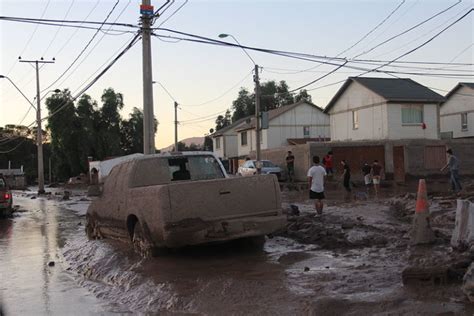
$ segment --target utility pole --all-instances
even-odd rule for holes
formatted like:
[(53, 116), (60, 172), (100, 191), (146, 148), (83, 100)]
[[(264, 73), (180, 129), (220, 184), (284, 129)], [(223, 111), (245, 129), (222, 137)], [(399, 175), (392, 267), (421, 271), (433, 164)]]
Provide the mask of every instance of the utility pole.
[(38, 174), (38, 194), (45, 194), (44, 185), (44, 172), (43, 151), (42, 130), (41, 107), (40, 89), (39, 68), (39, 64), (50, 63), (54, 63), (54, 57), (52, 61), (46, 61), (41, 58), (41, 60), (21, 60), (20, 56), (20, 62), (34, 63), (36, 70), (36, 83), (37, 93), (36, 97), (37, 103), (36, 110), (37, 132), (37, 136)]
[(153, 94), (152, 71), (151, 40), (151, 32), (150, 27), (154, 12), (149, 0), (142, 0), (142, 4), (140, 8), (142, 23), (142, 56), (143, 78), (143, 93), (144, 133), (144, 154), (155, 154), (155, 143), (154, 139), (155, 135), (154, 123)]
[(255, 73), (254, 77), (255, 87), (255, 108), (256, 130), (256, 163), (257, 173), (260, 174), (261, 172), (261, 150), (260, 137), (261, 133), (260, 126), (260, 95), (259, 72), (259, 68), (257, 64), (255, 64)]
[(178, 151), (178, 123), (177, 114), (178, 104), (175, 100), (174, 104), (175, 118), (175, 140), (174, 144), (175, 148), (175, 151)]

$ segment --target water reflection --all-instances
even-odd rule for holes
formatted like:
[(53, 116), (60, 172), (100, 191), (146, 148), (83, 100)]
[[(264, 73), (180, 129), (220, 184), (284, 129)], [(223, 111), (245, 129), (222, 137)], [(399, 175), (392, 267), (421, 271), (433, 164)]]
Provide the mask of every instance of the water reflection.
[[(12, 219), (0, 219), (0, 301), (3, 305), (4, 312), (8, 315), (62, 315), (74, 313), (78, 311), (92, 312), (99, 308), (96, 299), (83, 289), (78, 287), (72, 277), (65, 272), (61, 266), (58, 248), (58, 230), (59, 220), (64, 225), (77, 227), (77, 217), (71, 214), (63, 214), (55, 204), (45, 198), (32, 199), (26, 196), (15, 196), (15, 203), (26, 211), (19, 214)], [(49, 266), (48, 262), (55, 262), (55, 266)]]

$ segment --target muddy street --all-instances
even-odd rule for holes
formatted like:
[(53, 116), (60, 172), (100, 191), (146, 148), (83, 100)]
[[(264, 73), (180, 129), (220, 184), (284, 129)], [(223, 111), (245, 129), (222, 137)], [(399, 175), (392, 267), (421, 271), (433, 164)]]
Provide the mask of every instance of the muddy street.
[(305, 315), (422, 314), (430, 315), (443, 314), (471, 315), (474, 310), (461, 291), (459, 284), (404, 286), (402, 282), (402, 271), (410, 264), (415, 254), (408, 246), (408, 233), (411, 222), (400, 214), (414, 202), (412, 198), (401, 199), (405, 208), (386, 198), (376, 201), (371, 200), (346, 203), (339, 200), (334, 191), (322, 216), (315, 217), (312, 205), (298, 192), (283, 192), (283, 208), (289, 210), (296, 207), (300, 214), (288, 215), (288, 230), (266, 240), (263, 249), (237, 242), (216, 245), (187, 248), (167, 255), (146, 259), (139, 258), (128, 245), (106, 239), (89, 241), (84, 234), (85, 210), (90, 202), (81, 191), (73, 192), (69, 201), (62, 201), (60, 196), (40, 197), (24, 192), (15, 192), (16, 211), (13, 218), (0, 220), (0, 245), (1, 301), (5, 315), (57, 315), (127, 313), (234, 315)]

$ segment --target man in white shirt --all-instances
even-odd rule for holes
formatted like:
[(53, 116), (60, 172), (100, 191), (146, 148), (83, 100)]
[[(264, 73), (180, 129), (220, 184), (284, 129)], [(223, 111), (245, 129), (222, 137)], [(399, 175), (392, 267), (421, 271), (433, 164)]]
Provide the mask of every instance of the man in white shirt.
[(315, 208), (318, 214), (321, 215), (323, 210), (323, 201), (321, 201), (325, 198), (324, 191), (324, 181), (327, 174), (325, 168), (320, 165), (320, 160), (319, 156), (313, 156), (313, 165), (308, 171), (307, 177), (308, 175), (309, 189), (310, 187), (309, 193), (310, 199), (315, 200)]

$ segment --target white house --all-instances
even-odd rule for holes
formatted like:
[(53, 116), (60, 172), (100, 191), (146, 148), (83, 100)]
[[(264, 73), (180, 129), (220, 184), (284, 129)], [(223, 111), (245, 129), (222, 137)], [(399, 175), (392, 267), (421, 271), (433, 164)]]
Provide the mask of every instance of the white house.
[[(261, 130), (261, 150), (270, 149), (310, 141), (325, 140), (329, 140), (329, 116), (323, 112), (323, 110), (310, 102), (302, 100), (294, 104), (288, 105), (272, 110), (268, 111), (268, 128)], [(256, 150), (256, 141), (255, 118), (252, 119), (236, 129), (238, 133), (238, 157), (246, 157), (251, 152)]]
[(240, 127), (245, 124), (247, 119), (250, 120), (250, 117), (247, 117), (240, 119), (230, 125), (223, 128), (219, 130), (212, 134), (213, 144), (213, 148), (214, 152), (219, 158), (226, 159), (234, 158), (238, 157), (238, 141), (237, 139), (238, 135), (236, 130)]
[(446, 96), (446, 101), (441, 106), (440, 110), (441, 132), (443, 137), (450, 138), (474, 137), (474, 83), (463, 82), (456, 85)]
[(410, 79), (386, 78), (371, 78), (349, 77), (325, 108), (325, 113), (330, 114), (331, 136), (331, 141), (366, 140), (379, 140), (420, 139), (440, 139), (439, 111), (440, 105), (445, 98), (424, 86)]

